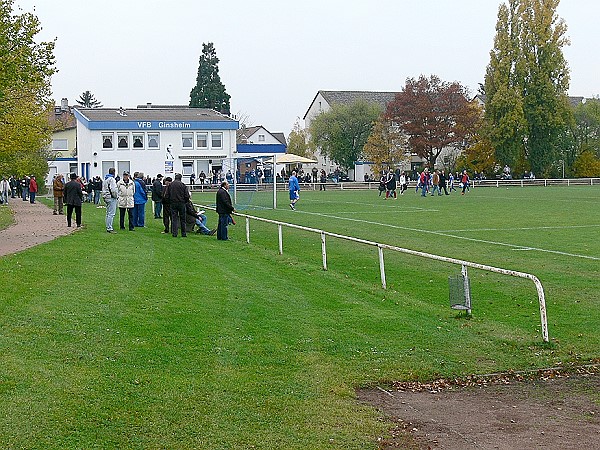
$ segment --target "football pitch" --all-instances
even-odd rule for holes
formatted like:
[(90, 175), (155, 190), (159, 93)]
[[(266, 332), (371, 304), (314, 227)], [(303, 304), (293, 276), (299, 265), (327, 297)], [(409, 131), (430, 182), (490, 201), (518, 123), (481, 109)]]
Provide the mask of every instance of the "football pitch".
[[(321, 239), (318, 233), (282, 228), (283, 254), (279, 254), (277, 226), (250, 219), (250, 244), (246, 243), (245, 218), (229, 228), (231, 243), (195, 234), (183, 239), (160, 234), (163, 222), (152, 219), (148, 205), (146, 228), (109, 235), (104, 230), (104, 210), (84, 204), (84, 230), (0, 260), (0, 448), (169, 448), (360, 449), (377, 447), (376, 439), (390, 428), (373, 408), (356, 402), (355, 389), (394, 382), (582, 364), (597, 360), (600, 343), (600, 302), (597, 288), (600, 257), (600, 187), (475, 188), (466, 194), (423, 198), (411, 191), (387, 201), (375, 191), (342, 190), (302, 191), (296, 212), (289, 209), (286, 192), (278, 193), (278, 209), (243, 210), (239, 212), (400, 247), (533, 274), (541, 280), (545, 290), (550, 342), (542, 342), (537, 294), (531, 281), (469, 268), (473, 313), (471, 319), (449, 307), (448, 278), (460, 272), (460, 266), (385, 250), (387, 289), (382, 289), (377, 248), (328, 236), (327, 241), (327, 272), (322, 269)], [(213, 192), (193, 195), (196, 204), (214, 204)], [(216, 214), (208, 212), (209, 227), (216, 226)]]

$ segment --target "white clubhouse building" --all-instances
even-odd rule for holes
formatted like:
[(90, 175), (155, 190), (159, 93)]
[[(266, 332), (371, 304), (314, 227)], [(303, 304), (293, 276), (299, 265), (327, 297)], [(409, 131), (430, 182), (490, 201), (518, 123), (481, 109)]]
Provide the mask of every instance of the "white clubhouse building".
[(181, 173), (185, 176), (206, 172), (232, 169), (231, 165), (236, 149), (236, 131), (239, 127), (238, 121), (210, 109), (194, 108), (183, 106), (157, 106), (149, 104), (141, 105), (134, 109), (112, 108), (83, 108), (77, 107), (73, 109), (77, 122), (77, 173), (87, 179), (97, 176), (103, 177), (110, 167), (115, 167), (120, 176), (124, 171), (133, 172), (137, 171), (155, 177), (158, 173), (171, 176), (175, 173)]

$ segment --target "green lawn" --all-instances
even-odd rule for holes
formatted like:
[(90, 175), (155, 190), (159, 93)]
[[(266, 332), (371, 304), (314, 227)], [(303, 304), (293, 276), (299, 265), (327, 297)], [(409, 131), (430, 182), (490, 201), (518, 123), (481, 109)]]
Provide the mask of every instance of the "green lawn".
[[(0, 448), (52, 448), (353, 449), (376, 448), (376, 437), (386, 434), (387, 424), (377, 420), (378, 412), (355, 401), (355, 388), (400, 380), (426, 380), (438, 377), (546, 367), (597, 359), (600, 346), (600, 305), (597, 287), (600, 252), (600, 189), (595, 187), (478, 188), (465, 195), (421, 198), (410, 191), (396, 200), (382, 200), (375, 191), (303, 191), (295, 212), (288, 209), (285, 192), (278, 196), (280, 208), (249, 213), (403, 247), (536, 274), (545, 286), (551, 343), (542, 343), (537, 296), (532, 282), (470, 269), (474, 313), (470, 321), (448, 307), (448, 277), (461, 271), (458, 266), (386, 251), (387, 290), (381, 289), (377, 251), (373, 248), (328, 237), (328, 272), (321, 269), (321, 243), (319, 235), (296, 230), (283, 229), (284, 254), (278, 255), (277, 227), (251, 220), (251, 244), (245, 242), (245, 220), (230, 228), (231, 243), (196, 234), (184, 239), (159, 234), (163, 226), (147, 212), (147, 228), (110, 235), (104, 231), (103, 210), (84, 204), (84, 230), (0, 260)], [(195, 196), (198, 203), (214, 203), (214, 192)], [(209, 212), (209, 226), (216, 225), (216, 215)]]
[(0, 206), (0, 230), (4, 229), (13, 223), (13, 217), (10, 209), (4, 205), (5, 206)]

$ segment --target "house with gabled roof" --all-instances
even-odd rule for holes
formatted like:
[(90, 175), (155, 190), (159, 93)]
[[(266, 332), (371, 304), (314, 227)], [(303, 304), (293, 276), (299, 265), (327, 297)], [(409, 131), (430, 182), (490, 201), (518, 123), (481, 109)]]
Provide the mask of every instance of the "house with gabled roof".
[(238, 158), (236, 175), (238, 180), (246, 173), (260, 168), (264, 171), (266, 180), (272, 175), (271, 168), (262, 167), (262, 159), (258, 158), (269, 157), (278, 154), (285, 154), (287, 147), (287, 142), (284, 133), (280, 132), (269, 132), (263, 125), (246, 127), (245, 125), (237, 131), (237, 144), (236, 149)]
[[(320, 114), (329, 111), (334, 104), (348, 105), (361, 100), (370, 103), (374, 103), (380, 105), (383, 112), (387, 107), (388, 103), (394, 100), (397, 92), (357, 91), (339, 91), (319, 90), (310, 105), (303, 117), (305, 124), (305, 128), (309, 128), (313, 119)], [(370, 169), (370, 164), (362, 161), (356, 161), (353, 173), (348, 174), (350, 179), (359, 180), (363, 180), (365, 174), (374, 176)], [(335, 163), (325, 156), (320, 154), (317, 148), (315, 156), (317, 160), (316, 166), (318, 170), (324, 169), (328, 173), (334, 172), (337, 167)]]

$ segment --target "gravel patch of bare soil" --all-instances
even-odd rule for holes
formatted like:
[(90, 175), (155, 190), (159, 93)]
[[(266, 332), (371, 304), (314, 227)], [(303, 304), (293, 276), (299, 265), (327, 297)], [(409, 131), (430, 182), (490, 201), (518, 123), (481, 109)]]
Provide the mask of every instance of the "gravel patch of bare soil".
[(454, 384), (443, 381), (429, 384), (399, 383), (390, 389), (366, 389), (358, 392), (359, 401), (378, 407), (385, 419), (395, 423), (390, 437), (380, 439), (380, 449), (400, 448), (419, 449), (536, 449), (555, 450), (574, 449), (585, 450), (600, 449), (600, 375), (597, 370), (585, 370), (573, 375), (559, 375), (543, 376), (534, 380), (519, 380), (511, 376), (487, 382), (470, 382)]

